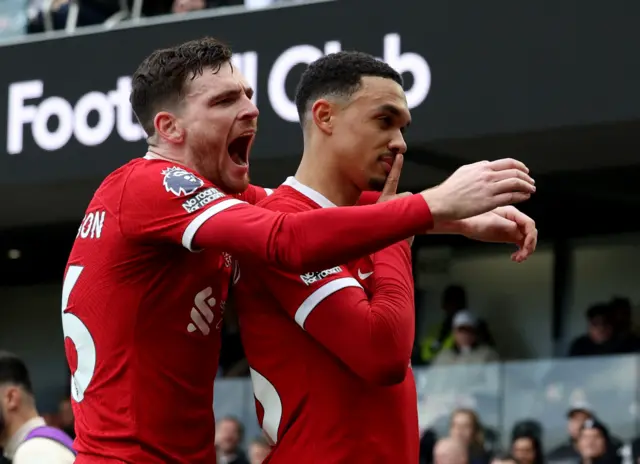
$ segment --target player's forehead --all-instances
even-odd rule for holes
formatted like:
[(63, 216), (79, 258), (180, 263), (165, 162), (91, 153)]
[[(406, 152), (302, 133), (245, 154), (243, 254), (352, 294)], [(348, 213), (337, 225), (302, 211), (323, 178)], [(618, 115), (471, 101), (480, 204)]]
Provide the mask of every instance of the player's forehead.
[(353, 95), (352, 100), (362, 109), (370, 112), (381, 111), (388, 111), (397, 115), (408, 121), (411, 119), (405, 93), (401, 85), (391, 79), (387, 78), (370, 76), (364, 76), (361, 81), (362, 83), (361, 88)]
[(222, 64), (218, 71), (211, 68), (205, 68), (201, 74), (192, 79), (188, 79), (185, 86), (185, 93), (188, 98), (213, 97), (236, 91), (241, 91), (245, 93), (251, 92), (252, 90), (248, 82), (240, 70), (229, 62)]

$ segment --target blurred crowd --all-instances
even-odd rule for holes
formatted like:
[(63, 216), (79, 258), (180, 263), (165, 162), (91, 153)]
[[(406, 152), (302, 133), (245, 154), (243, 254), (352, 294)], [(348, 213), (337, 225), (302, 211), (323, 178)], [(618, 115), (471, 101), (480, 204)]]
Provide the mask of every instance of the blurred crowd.
[[(413, 366), (445, 366), (489, 363), (514, 358), (508, 353), (499, 353), (498, 347), (488, 323), (469, 308), (465, 289), (458, 285), (451, 285), (444, 290), (441, 301), (442, 316), (441, 321), (427, 328), (423, 336), (417, 339), (412, 360)], [(596, 303), (585, 310), (585, 333), (577, 337), (572, 341), (566, 354), (567, 357), (580, 357), (627, 354), (640, 352), (640, 332), (634, 325), (632, 319), (632, 303), (628, 298), (614, 297), (609, 301)], [(226, 311), (222, 335), (222, 346), (219, 375), (223, 377), (243, 377), (248, 375), (249, 367), (244, 355), (237, 321), (232, 311)]]
[[(135, 8), (136, 0), (1, 0), (0, 5), (0, 37), (8, 37), (26, 33), (39, 33), (52, 30), (64, 30), (67, 26), (67, 20), (71, 15), (74, 19), (75, 27), (81, 27), (101, 24), (110, 22), (116, 23), (124, 19), (130, 18)], [(300, 2), (305, 0), (142, 0), (141, 16), (148, 17), (171, 14), (182, 14), (194, 11), (204, 10), (230, 6), (243, 6), (249, 9), (256, 9), (274, 5)]]
[[(290, 2), (295, 0), (147, 0), (142, 2), (142, 15), (147, 17), (170, 14), (180, 14), (195, 11), (222, 7), (243, 5), (249, 8), (259, 8), (279, 3)], [(115, 15), (133, 10), (134, 0), (78, 0), (78, 17), (77, 26), (80, 27), (104, 23)], [(45, 28), (45, 21), (43, 11), (45, 0), (31, 0), (29, 19), (26, 32), (33, 33), (43, 32)], [(70, 0), (54, 0), (50, 6), (54, 29), (63, 29), (66, 24), (70, 4)]]
[(457, 409), (450, 415), (449, 428), (446, 436), (440, 437), (432, 430), (426, 430), (421, 437), (421, 464), (611, 464), (627, 464), (638, 462), (640, 438), (628, 443), (624, 443), (610, 433), (608, 427), (599, 420), (595, 412), (585, 403), (570, 408), (566, 413), (567, 418), (565, 437), (559, 445), (548, 450), (542, 449), (544, 426), (533, 420), (522, 420), (513, 427), (508, 445), (505, 450), (496, 443), (497, 436), (491, 429), (483, 427), (481, 420), (472, 409)]

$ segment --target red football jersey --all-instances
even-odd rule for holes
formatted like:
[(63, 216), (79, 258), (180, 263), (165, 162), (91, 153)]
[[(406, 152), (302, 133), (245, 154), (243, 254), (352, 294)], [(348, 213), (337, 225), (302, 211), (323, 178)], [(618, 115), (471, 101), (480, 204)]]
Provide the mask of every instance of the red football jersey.
[[(259, 423), (275, 445), (266, 463), (274, 464), (387, 464), (391, 463), (416, 464), (419, 458), (419, 439), (416, 390), (410, 363), (415, 326), (410, 249), (405, 241), (372, 255), (327, 270), (297, 275), (262, 266), (242, 266), (234, 290), (244, 348), (250, 365)], [(291, 178), (268, 198), (260, 203), (262, 207), (278, 211), (297, 212), (335, 206), (324, 196)]]
[(140, 158), (132, 161), (109, 176), (98, 189), (89, 205), (79, 229), (65, 272), (62, 305), (66, 353), (72, 372), (72, 394), (77, 436), (75, 447), (79, 453), (76, 463), (100, 462), (212, 464), (216, 459), (214, 445), (213, 384), (217, 369), (220, 344), (219, 332), (231, 278), (232, 260), (231, 255), (215, 249), (191, 252), (193, 238), (201, 225), (219, 211), (246, 201), (255, 203), (269, 192), (252, 186), (245, 194), (232, 198), (184, 167), (166, 161)]

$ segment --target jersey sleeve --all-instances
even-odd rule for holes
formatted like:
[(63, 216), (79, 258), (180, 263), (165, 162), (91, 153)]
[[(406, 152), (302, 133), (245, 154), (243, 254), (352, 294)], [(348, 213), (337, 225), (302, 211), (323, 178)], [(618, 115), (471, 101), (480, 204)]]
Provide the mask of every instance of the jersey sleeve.
[(271, 189), (253, 185), (249, 185), (246, 191), (240, 194), (236, 195), (236, 199), (237, 198), (250, 204), (255, 205), (273, 193), (273, 190)]
[(286, 312), (297, 324), (347, 365), (353, 372), (372, 383), (386, 385), (400, 383), (405, 377), (411, 356), (415, 327), (415, 314), (410, 247), (403, 241), (374, 254), (374, 267), (375, 291), (370, 301), (357, 280), (344, 267), (339, 266), (322, 271), (298, 275), (272, 270), (260, 273), (260, 279)]
[(209, 182), (200, 178), (186, 169), (165, 163), (155, 163), (151, 166), (139, 167), (131, 172), (123, 187), (119, 208), (119, 225), (124, 236), (146, 242), (168, 242), (182, 245), (193, 251), (191, 244), (193, 234), (197, 229), (197, 219), (204, 215), (212, 216), (232, 206), (245, 203), (240, 199), (226, 194)]
[(377, 203), (381, 195), (381, 193), (380, 192), (370, 191), (365, 191), (363, 192), (362, 192), (357, 204), (362, 206), (365, 205), (369, 205)]
[(275, 212), (251, 205), (237, 198), (225, 194), (211, 184), (198, 178), (195, 174), (182, 168), (157, 166), (152, 171), (149, 167), (132, 171), (124, 186), (119, 206), (119, 225), (124, 236), (149, 243), (164, 242), (179, 244), (192, 251), (209, 248), (227, 252), (237, 258), (296, 272), (325, 269), (371, 253), (432, 227), (433, 223), (428, 205), (420, 195), (369, 206), (332, 208), (294, 213)]

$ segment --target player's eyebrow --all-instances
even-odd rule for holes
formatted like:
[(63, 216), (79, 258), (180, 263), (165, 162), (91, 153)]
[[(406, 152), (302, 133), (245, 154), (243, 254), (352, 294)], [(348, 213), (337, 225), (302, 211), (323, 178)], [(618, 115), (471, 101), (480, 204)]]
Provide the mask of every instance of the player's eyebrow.
[(377, 111), (381, 113), (387, 113), (391, 114), (395, 117), (407, 120), (403, 127), (406, 128), (411, 125), (411, 116), (406, 113), (396, 106), (391, 104), (384, 104), (378, 107)]
[(243, 87), (242, 89), (238, 88), (232, 89), (227, 90), (213, 96), (209, 99), (213, 102), (221, 101), (230, 98), (237, 98), (241, 96), (239, 95), (245, 94), (250, 100), (255, 92), (251, 87)]

